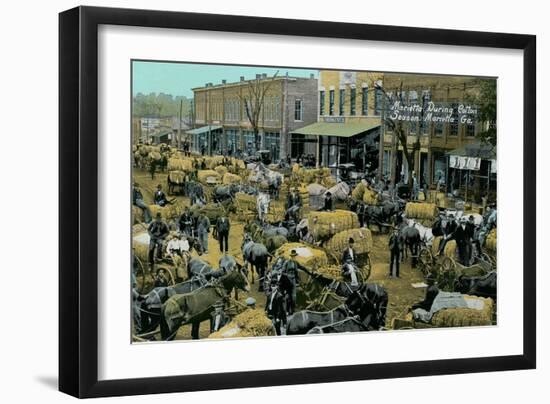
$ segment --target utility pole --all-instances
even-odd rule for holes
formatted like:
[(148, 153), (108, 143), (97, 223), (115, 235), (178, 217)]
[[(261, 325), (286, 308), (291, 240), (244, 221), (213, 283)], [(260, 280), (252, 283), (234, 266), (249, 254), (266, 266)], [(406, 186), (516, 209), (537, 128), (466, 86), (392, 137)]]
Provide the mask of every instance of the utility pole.
[(181, 131), (182, 115), (183, 99), (180, 99), (179, 119), (179, 125), (177, 141), (177, 149), (179, 150), (181, 147)]

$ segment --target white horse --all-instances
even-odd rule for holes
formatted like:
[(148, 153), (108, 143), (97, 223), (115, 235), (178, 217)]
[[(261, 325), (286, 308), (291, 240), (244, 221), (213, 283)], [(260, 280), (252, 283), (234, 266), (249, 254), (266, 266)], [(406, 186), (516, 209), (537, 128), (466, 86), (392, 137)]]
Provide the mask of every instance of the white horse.
[(266, 217), (269, 210), (270, 200), (269, 194), (262, 192), (260, 192), (257, 197), (256, 205), (258, 213), (258, 217), (261, 222), (264, 222)]
[(432, 229), (421, 224), (412, 219), (406, 218), (404, 220), (407, 225), (407, 226), (414, 227), (419, 230), (420, 237), (423, 242), (428, 246), (431, 246), (433, 242), (434, 237), (432, 231)]

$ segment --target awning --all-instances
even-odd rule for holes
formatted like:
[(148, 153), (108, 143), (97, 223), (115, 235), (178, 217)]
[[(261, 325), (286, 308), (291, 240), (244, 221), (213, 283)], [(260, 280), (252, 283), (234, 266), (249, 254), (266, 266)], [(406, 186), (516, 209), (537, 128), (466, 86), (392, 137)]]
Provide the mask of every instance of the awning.
[(292, 134), (307, 135), (331, 136), (348, 138), (377, 128), (381, 126), (381, 123), (379, 119), (375, 119), (375, 120), (363, 122), (343, 123), (337, 123), (317, 122), (291, 132)]
[(222, 128), (222, 126), (218, 125), (209, 125), (205, 126), (186, 131), (187, 134), (195, 135), (196, 134), (201, 134), (206, 133), (210, 131), (214, 131), (218, 130)]
[(480, 140), (477, 140), (445, 153), (450, 156), (471, 157), (480, 158), (486, 160), (496, 160), (496, 147), (488, 143), (484, 142)]

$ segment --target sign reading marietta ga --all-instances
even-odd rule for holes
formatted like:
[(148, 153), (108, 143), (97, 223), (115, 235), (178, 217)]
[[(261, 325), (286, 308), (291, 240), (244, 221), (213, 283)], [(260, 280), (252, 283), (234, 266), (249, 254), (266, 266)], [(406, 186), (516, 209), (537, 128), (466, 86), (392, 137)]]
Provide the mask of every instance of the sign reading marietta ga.
[(451, 123), (474, 124), (476, 121), (476, 117), (478, 112), (477, 107), (471, 105), (461, 104), (450, 104), (429, 102), (424, 106), (417, 104), (404, 104), (400, 101), (396, 101), (389, 107), (390, 113), (389, 118), (393, 120), (404, 121), (418, 122), (422, 121), (438, 123)]

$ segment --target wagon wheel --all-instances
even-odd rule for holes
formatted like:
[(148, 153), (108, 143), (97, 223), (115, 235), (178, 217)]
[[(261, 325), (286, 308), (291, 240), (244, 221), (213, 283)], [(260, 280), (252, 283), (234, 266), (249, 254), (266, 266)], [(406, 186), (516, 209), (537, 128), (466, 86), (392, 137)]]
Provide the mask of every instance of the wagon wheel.
[[(148, 276), (151, 277), (151, 274), (147, 271), (146, 270), (145, 266), (139, 258), (139, 257), (135, 256), (135, 258), (138, 268), (138, 275), (140, 275), (141, 283), (139, 293), (142, 294), (148, 293), (146, 291), (146, 281)], [(137, 282), (137, 278), (136, 276), (136, 280)]]
[(483, 261), (490, 265), (491, 269), (495, 268), (496, 267), (496, 263), (494, 259), (488, 254), (484, 252), (482, 252), (479, 258)]
[(364, 264), (361, 269), (361, 271), (358, 271), (359, 275), (364, 279), (359, 279), (360, 283), (363, 283), (367, 281), (371, 274), (372, 268), (371, 259), (370, 261), (370, 257), (367, 253)]
[(456, 265), (455, 261), (451, 257), (443, 256), (440, 261), (438, 265), (438, 271), (436, 279), (437, 279), (438, 287), (443, 290), (449, 291), (453, 291), (458, 277), (457, 272)]
[(433, 258), (431, 253), (429, 249), (427, 248), (422, 248), (419, 253), (418, 260), (418, 267), (421, 272), (425, 274), (423, 275), (428, 275), (432, 266), (433, 262)]

